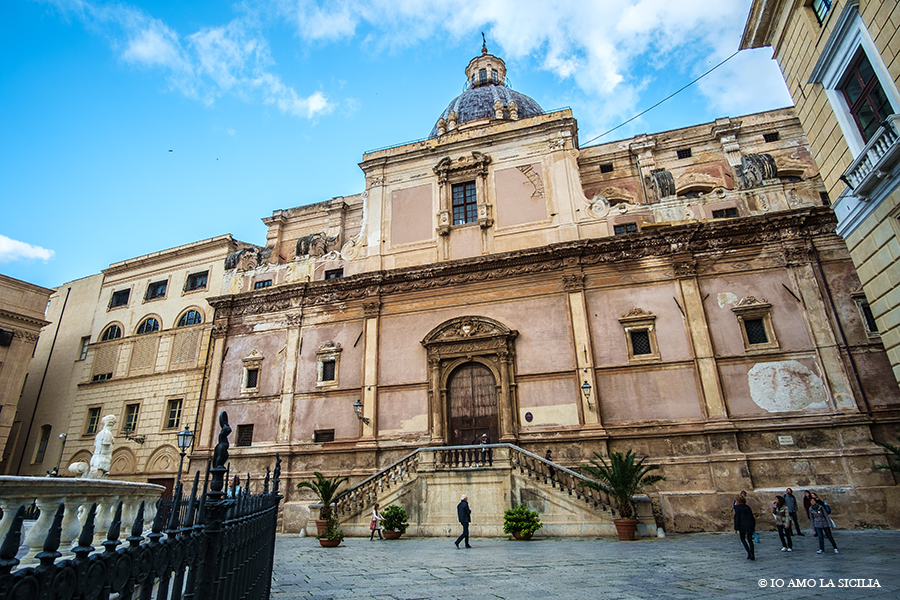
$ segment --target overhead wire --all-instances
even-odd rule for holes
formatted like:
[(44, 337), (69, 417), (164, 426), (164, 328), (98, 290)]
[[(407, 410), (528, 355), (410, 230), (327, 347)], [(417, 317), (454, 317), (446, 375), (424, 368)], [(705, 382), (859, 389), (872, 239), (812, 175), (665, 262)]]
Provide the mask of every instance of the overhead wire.
[(589, 140), (581, 145), (586, 146), (631, 122), (642, 116), (675, 96), (714, 71), (735, 57), (740, 51), (740, 49), (702, 74), (679, 89), (633, 117), (605, 132)]

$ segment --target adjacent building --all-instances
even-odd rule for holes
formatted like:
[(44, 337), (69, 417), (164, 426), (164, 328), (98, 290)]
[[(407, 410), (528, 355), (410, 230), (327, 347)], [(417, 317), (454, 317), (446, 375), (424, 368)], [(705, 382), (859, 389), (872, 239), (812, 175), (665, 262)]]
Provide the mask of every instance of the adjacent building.
[(863, 286), (854, 296), (871, 338), (881, 338), (890, 359), (896, 381), (900, 382), (900, 247), (900, 95), (897, 84), (900, 73), (900, 7), (896, 2), (883, 0), (817, 0), (789, 3), (783, 0), (753, 0), (740, 48), (772, 47), (794, 101), (800, 122), (808, 135), (811, 148), (838, 218), (837, 232), (846, 239)]

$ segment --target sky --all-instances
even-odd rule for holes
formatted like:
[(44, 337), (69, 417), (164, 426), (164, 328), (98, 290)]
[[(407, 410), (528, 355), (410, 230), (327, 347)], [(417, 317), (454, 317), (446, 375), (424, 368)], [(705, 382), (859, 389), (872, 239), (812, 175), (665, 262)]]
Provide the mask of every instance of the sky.
[(172, 0), (107, 2), (102, 0), (2, 0), (0, 12), (0, 273), (49, 288), (99, 272), (111, 263), (227, 233), (242, 241), (264, 245), (266, 229), (261, 220), (274, 211), (364, 191), (364, 178), (358, 166), (364, 152), (426, 138), (441, 112), (466, 84), (464, 68), (480, 51), (484, 32), (490, 52), (506, 60), (509, 86), (535, 99), (545, 111), (569, 106), (578, 120), (581, 147), (792, 105), (770, 49), (744, 50), (670, 100), (615, 131), (590, 142), (673, 93), (736, 53), (751, 0), (331, 0)]

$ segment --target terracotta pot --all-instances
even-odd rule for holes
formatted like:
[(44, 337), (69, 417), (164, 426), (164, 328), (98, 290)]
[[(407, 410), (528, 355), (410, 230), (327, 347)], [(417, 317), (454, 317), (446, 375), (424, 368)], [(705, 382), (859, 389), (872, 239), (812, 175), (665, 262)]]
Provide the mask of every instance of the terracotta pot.
[(340, 538), (334, 539), (319, 538), (318, 540), (321, 546), (325, 548), (332, 548), (337, 547), (341, 544), (342, 540)]
[(631, 541), (635, 540), (635, 535), (638, 521), (634, 519), (613, 519), (617, 532), (619, 541)]
[(523, 541), (527, 541), (531, 539), (534, 533), (524, 534), (523, 533), (518, 531), (514, 531), (512, 535), (517, 540)]
[(322, 535), (327, 531), (328, 527), (328, 520), (322, 520), (316, 519), (315, 521), (317, 528), (317, 535)]
[(383, 530), (383, 538), (390, 540), (395, 540), (400, 538), (402, 534), (398, 531)]

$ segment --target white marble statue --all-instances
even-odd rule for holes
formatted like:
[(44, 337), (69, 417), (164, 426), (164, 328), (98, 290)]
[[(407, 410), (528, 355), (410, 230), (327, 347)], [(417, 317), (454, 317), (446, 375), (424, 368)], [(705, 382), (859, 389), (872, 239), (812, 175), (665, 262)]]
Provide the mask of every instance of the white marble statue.
[(69, 466), (69, 471), (79, 474), (79, 478), (90, 479), (105, 479), (110, 469), (112, 453), (112, 448), (115, 436), (114, 431), (118, 421), (115, 415), (110, 414), (103, 417), (101, 421), (102, 427), (95, 437), (94, 452), (89, 464), (82, 462), (74, 463)]

